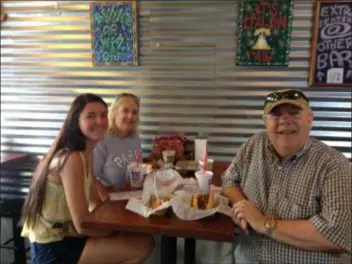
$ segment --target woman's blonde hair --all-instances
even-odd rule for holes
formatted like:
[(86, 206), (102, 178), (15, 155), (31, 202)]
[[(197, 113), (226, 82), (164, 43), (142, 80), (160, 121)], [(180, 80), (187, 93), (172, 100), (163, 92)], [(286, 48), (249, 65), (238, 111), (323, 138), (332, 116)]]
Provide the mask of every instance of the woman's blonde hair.
[[(115, 120), (116, 112), (117, 108), (120, 106), (121, 102), (123, 99), (128, 97), (133, 99), (139, 110), (140, 104), (140, 99), (136, 96), (134, 94), (128, 93), (122, 93), (117, 96), (115, 100), (111, 105), (109, 109), (108, 116), (108, 123), (109, 121), (108, 129), (108, 133), (113, 134), (117, 134), (117, 129)], [(137, 134), (139, 121), (139, 114), (138, 112), (137, 122), (134, 128), (131, 132), (129, 136), (133, 137)]]

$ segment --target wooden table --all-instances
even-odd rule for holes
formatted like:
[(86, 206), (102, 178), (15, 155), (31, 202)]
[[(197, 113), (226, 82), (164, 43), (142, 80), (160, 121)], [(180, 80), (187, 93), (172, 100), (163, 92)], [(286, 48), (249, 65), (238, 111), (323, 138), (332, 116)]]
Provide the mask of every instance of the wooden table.
[[(195, 221), (185, 221), (178, 218), (171, 212), (163, 216), (153, 216), (149, 218), (145, 218), (135, 213), (125, 209), (127, 201), (106, 201), (87, 216), (82, 223), (83, 227), (88, 228), (106, 230), (113, 230), (127, 232), (135, 232), (162, 236), (161, 253), (161, 260), (162, 264), (171, 264), (176, 263), (177, 249), (177, 237), (185, 238), (185, 264), (195, 263), (195, 243), (196, 239), (200, 239), (227, 242), (234, 242), (234, 231), (235, 227), (233, 221), (227, 216), (220, 214), (208, 218)], [(213, 184), (220, 185), (221, 181), (221, 174), (227, 167), (228, 163), (215, 163), (213, 170), (214, 171)]]

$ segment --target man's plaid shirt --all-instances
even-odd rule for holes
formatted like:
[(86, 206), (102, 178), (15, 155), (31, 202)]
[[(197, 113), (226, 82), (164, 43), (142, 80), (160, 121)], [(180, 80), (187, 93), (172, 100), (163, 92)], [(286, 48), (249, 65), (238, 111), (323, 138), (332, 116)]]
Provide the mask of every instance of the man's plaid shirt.
[(313, 138), (309, 138), (302, 150), (292, 157), (288, 159), (280, 161), (270, 142), (266, 132), (261, 132), (250, 138), (240, 149), (230, 166), (222, 176), (222, 183), (224, 188), (239, 184), (247, 197), (264, 215), (268, 215), (270, 209), (275, 208), (280, 219), (291, 220), (308, 219), (318, 231), (330, 241), (346, 250), (349, 254), (344, 253), (311, 251), (285, 244), (264, 235), (252, 232), (245, 238), (250, 249), (260, 263), (300, 264), (304, 263), (311, 264), (335, 264), (346, 263), (346, 257), (350, 259), (351, 249), (351, 211), (352, 207), (351, 182), (351, 170), (349, 162), (341, 153)]

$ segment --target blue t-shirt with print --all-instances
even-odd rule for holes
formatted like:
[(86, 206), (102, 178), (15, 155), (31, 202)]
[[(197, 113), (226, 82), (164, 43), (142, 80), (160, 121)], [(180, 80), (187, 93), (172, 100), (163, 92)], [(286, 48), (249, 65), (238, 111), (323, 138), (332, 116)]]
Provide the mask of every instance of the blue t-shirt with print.
[(94, 149), (94, 156), (93, 161), (94, 175), (104, 186), (117, 188), (125, 181), (126, 177), (126, 171), (128, 163), (136, 160), (137, 153), (138, 149), (141, 149), (141, 144), (139, 136), (133, 137), (120, 137), (116, 135), (112, 134), (106, 134), (102, 140), (98, 142)]

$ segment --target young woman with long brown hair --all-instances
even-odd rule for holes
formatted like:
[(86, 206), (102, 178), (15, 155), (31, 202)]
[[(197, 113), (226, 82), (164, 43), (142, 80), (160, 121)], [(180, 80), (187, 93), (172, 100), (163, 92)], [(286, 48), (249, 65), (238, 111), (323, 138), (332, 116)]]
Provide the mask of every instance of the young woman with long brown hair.
[(92, 94), (84, 94), (77, 97), (71, 105), (69, 112), (59, 133), (53, 144), (38, 166), (22, 211), (23, 236), (28, 237), (31, 243), (31, 255), (33, 264), (74, 263), (102, 263), (102, 259), (106, 263), (140, 263), (146, 258), (153, 247), (153, 237), (134, 234), (128, 234), (86, 229), (81, 226), (82, 219), (88, 214), (90, 210), (102, 202), (97, 190), (100, 184), (91, 174), (93, 149), (96, 143), (103, 138), (108, 125), (107, 114), (107, 105), (99, 96)]

